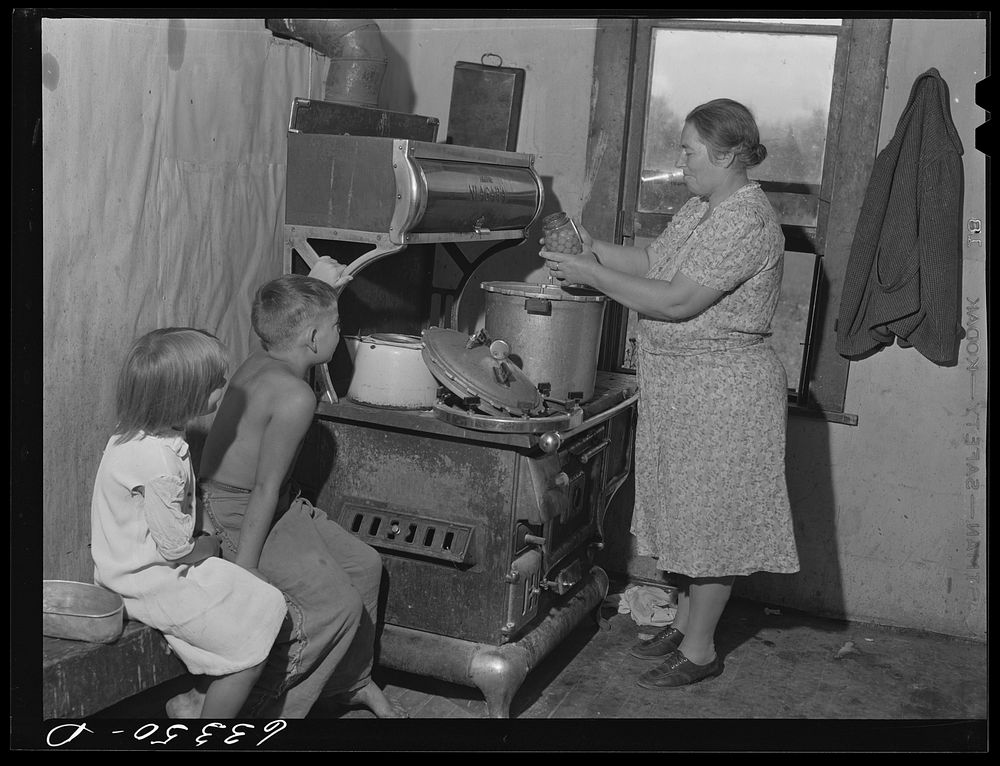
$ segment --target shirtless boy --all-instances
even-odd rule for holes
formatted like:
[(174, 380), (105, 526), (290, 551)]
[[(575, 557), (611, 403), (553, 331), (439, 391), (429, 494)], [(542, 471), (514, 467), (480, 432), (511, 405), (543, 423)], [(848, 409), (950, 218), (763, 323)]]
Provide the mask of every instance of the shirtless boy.
[(319, 697), (368, 707), (379, 717), (406, 717), (404, 709), (389, 701), (371, 678), (377, 603), (382, 570), (381, 556), (304, 499), (290, 497), (290, 474), (316, 409), (316, 394), (305, 378), (311, 368), (330, 361), (340, 339), (337, 296), (350, 277), (343, 276), (344, 267), (330, 258), (320, 258), (308, 276), (287, 274), (259, 288), (252, 309), (252, 323), (263, 347), (252, 353), (233, 375), (204, 446), (200, 469), (200, 490), (204, 508), (221, 536), (223, 557), (257, 573), (284, 592), (289, 605), (289, 617), (246, 708), (252, 717), (305, 718)]

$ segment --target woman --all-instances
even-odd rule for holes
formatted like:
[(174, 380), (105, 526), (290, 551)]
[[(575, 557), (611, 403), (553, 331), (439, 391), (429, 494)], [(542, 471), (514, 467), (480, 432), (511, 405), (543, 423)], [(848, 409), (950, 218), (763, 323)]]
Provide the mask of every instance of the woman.
[(757, 183), (748, 180), (747, 171), (767, 157), (753, 117), (743, 104), (719, 98), (694, 108), (685, 120), (678, 163), (693, 196), (678, 212), (666, 229), (646, 250), (596, 241), (581, 227), (585, 250), (578, 256), (542, 251), (552, 275), (561, 282), (589, 284), (638, 314), (639, 418), (636, 439), (636, 497), (631, 530), (638, 540), (638, 553), (656, 557), (658, 569), (685, 575), (673, 624), (632, 648), (632, 656), (663, 661), (639, 677), (639, 685), (648, 688), (678, 687), (720, 674), (724, 668), (714, 646), (714, 632), (732, 591), (735, 576), (761, 571), (787, 573), (799, 571), (784, 472), (787, 383), (782, 364), (766, 342), (782, 279), (784, 239), (769, 202)]

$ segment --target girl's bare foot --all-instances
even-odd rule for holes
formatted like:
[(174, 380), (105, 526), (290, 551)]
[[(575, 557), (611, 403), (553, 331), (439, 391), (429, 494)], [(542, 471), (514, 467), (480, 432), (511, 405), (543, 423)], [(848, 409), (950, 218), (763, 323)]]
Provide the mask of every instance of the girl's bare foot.
[(350, 705), (362, 705), (369, 708), (378, 718), (408, 718), (408, 712), (397, 703), (390, 701), (376, 684), (370, 680), (366, 686), (352, 693), (345, 694), (338, 697), (337, 701)]
[(169, 719), (195, 719), (200, 718), (203, 705), (206, 695), (195, 687), (188, 691), (177, 695), (166, 702), (166, 712)]

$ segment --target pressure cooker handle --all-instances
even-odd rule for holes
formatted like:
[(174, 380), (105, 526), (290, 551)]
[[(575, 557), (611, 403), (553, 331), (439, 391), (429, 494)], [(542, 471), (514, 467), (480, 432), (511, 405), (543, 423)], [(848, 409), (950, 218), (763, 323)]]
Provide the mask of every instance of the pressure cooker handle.
[(529, 297), (525, 299), (524, 308), (527, 313), (535, 315), (551, 316), (552, 312), (552, 303), (549, 299)]

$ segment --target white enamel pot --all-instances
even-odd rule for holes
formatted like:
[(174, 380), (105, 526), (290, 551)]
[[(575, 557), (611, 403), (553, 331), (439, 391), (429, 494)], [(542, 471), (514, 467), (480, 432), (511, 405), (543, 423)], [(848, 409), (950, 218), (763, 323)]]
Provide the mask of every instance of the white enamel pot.
[(377, 333), (365, 336), (343, 336), (354, 365), (354, 370), (347, 396), (351, 401), (368, 405), (399, 409), (431, 409), (436, 402), (439, 384), (427, 367), (421, 354), (422, 340), (417, 336), (393, 333)]

